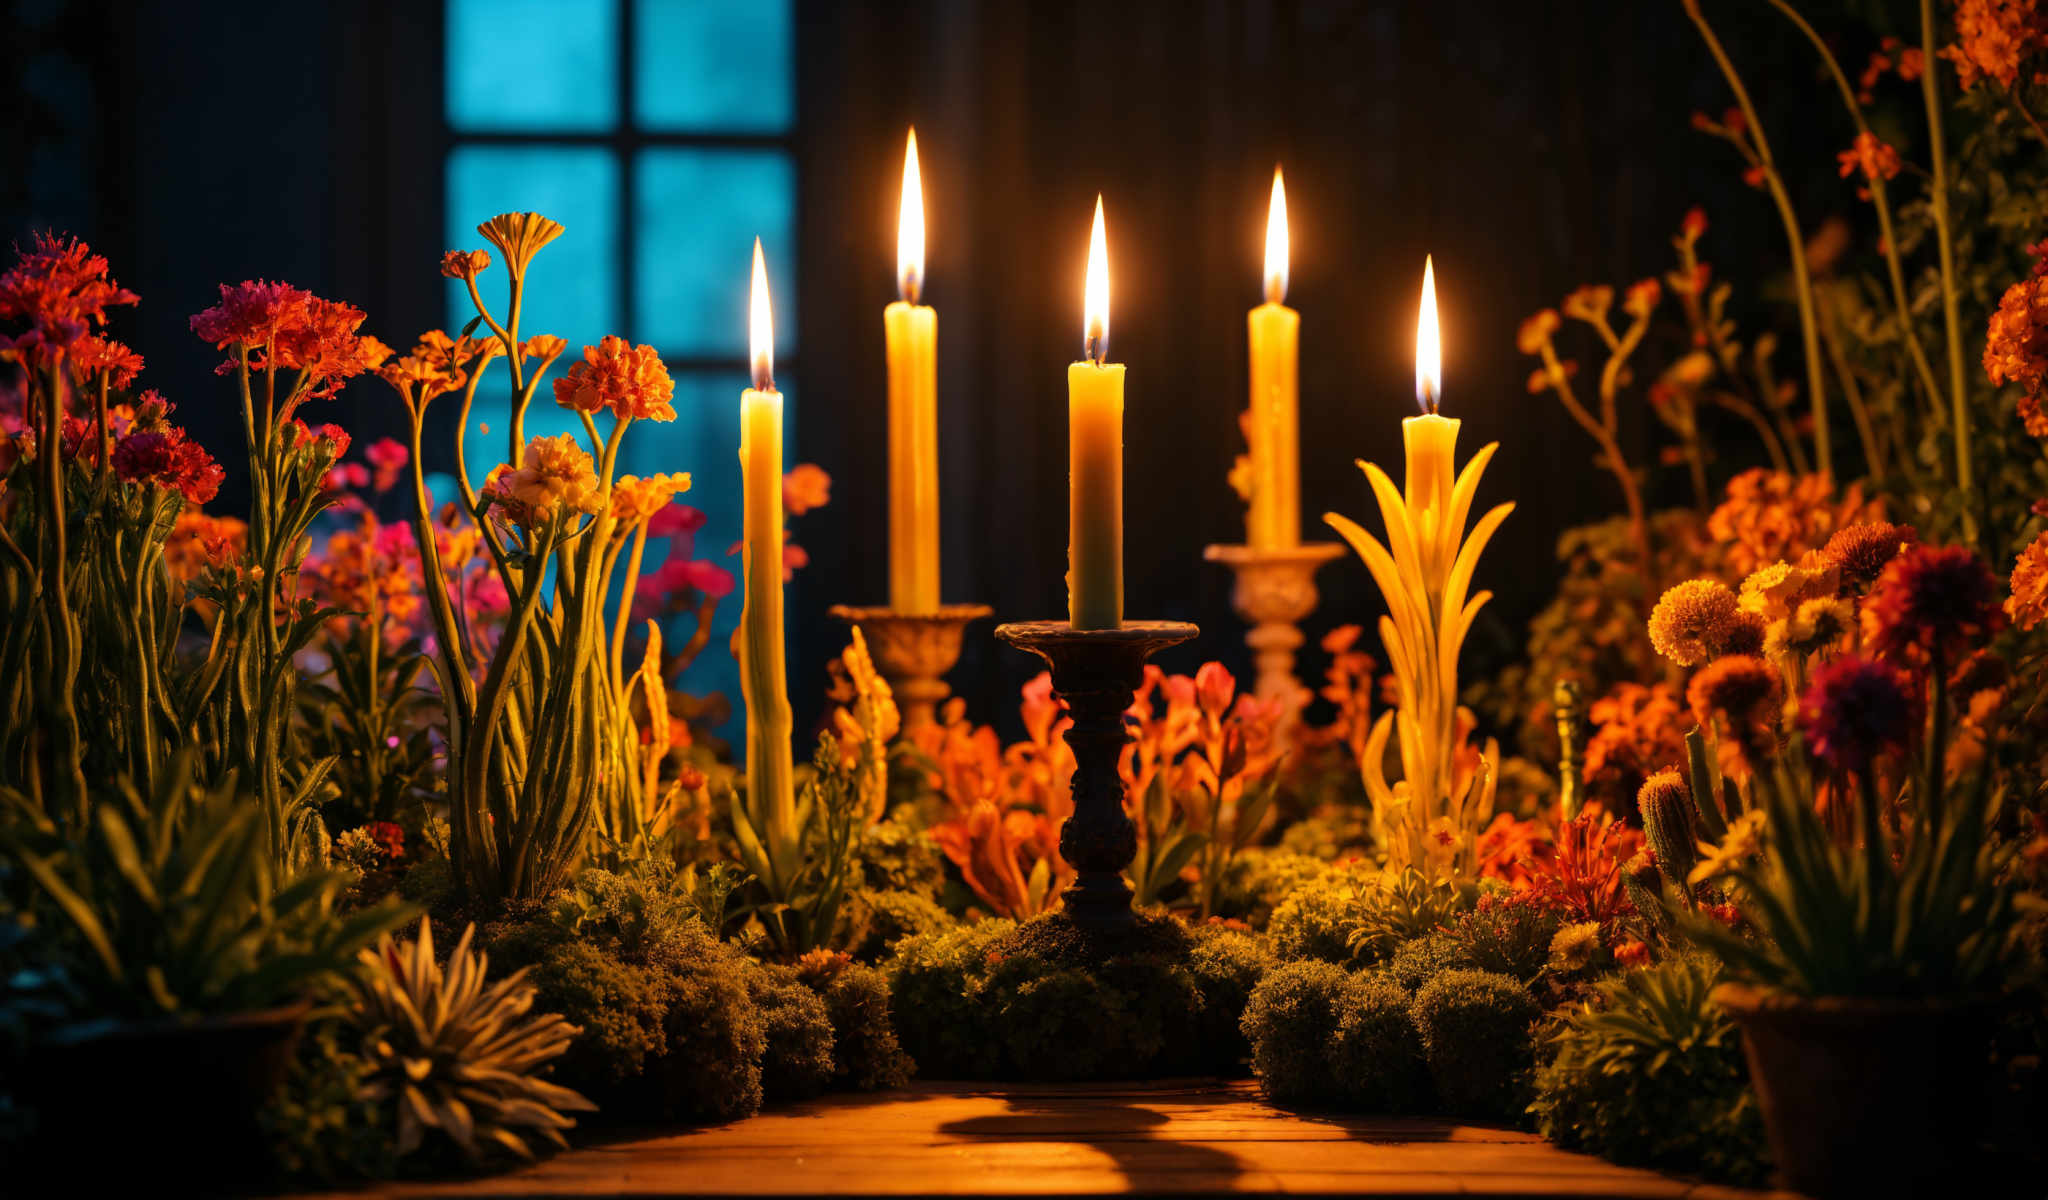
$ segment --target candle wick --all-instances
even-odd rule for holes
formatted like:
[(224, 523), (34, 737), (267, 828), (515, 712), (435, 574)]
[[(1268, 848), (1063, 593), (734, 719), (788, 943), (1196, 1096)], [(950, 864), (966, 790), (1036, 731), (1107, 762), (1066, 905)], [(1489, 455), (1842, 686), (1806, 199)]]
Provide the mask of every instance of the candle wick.
[(900, 279), (900, 298), (906, 303), (914, 306), (919, 303), (921, 292), (921, 273), (913, 269), (904, 271)]
[(1106, 333), (1091, 329), (1084, 336), (1083, 359), (1100, 367), (1107, 361)]

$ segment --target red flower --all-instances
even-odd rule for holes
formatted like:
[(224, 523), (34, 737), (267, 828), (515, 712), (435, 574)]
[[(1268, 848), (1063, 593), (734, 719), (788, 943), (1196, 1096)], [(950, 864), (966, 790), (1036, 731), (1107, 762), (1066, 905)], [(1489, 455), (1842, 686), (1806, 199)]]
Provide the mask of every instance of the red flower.
[(1835, 771), (1860, 771), (1887, 749), (1907, 745), (1919, 723), (1918, 698), (1903, 671), (1863, 658), (1845, 657), (1820, 667), (1801, 702), (1799, 724), (1813, 753)]
[(45, 231), (36, 235), (28, 252), (16, 247), (17, 263), (0, 277), (0, 318), (27, 319), (47, 343), (64, 346), (84, 334), (88, 325), (103, 325), (108, 306), (137, 304), (139, 298), (110, 279), (108, 260), (92, 253), (84, 242)]
[[(233, 286), (220, 284), (220, 303), (191, 317), (189, 324), (195, 335), (221, 349), (234, 345), (256, 349), (268, 344), (280, 330), (302, 319), (305, 307), (312, 298), (311, 294), (288, 284), (251, 280)], [(219, 369), (223, 374), (234, 367), (231, 359)]]
[(400, 474), (409, 462), (409, 452), (405, 445), (390, 437), (384, 437), (371, 444), (365, 454), (374, 473), (374, 490), (378, 492), (387, 491), (397, 483)]
[(1866, 178), (1889, 180), (1897, 176), (1903, 165), (1896, 150), (1866, 130), (1858, 134), (1851, 148), (1838, 154), (1839, 174), (1845, 179), (1860, 169)]
[(1614, 951), (1616, 962), (1623, 967), (1634, 968), (1648, 966), (1651, 962), (1651, 951), (1643, 941), (1631, 940), (1616, 947)]
[(143, 367), (143, 358), (121, 342), (95, 335), (87, 335), (76, 340), (69, 349), (73, 367), (82, 375), (104, 374), (113, 388), (126, 389)]
[(397, 824), (389, 821), (373, 821), (364, 826), (364, 831), (384, 852), (387, 858), (395, 860), (403, 857), (404, 841), (404, 829)]
[(1985, 636), (2003, 627), (1998, 582), (1986, 564), (1968, 548), (1912, 546), (1888, 564), (1881, 573), (1864, 611), (1865, 633), (1879, 657), (1898, 659), (1915, 650), (1950, 650), (1966, 639)]
[(192, 505), (205, 504), (214, 498), (224, 477), (224, 471), (198, 443), (187, 441), (182, 430), (167, 426), (161, 430), (138, 432), (121, 439), (115, 446), (112, 462), (117, 477), (125, 481), (152, 483), (181, 493)]

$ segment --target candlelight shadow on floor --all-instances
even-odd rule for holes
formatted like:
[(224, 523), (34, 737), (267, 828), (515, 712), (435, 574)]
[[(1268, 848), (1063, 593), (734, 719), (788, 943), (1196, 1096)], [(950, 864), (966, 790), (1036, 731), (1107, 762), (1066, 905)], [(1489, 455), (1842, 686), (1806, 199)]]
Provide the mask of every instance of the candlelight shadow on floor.
[[(939, 1133), (998, 1143), (1084, 1146), (1105, 1156), (1131, 1190), (1171, 1192), (1176, 1184), (1186, 1184), (1188, 1175), (1203, 1175), (1203, 1190), (1221, 1190), (1217, 1184), (1243, 1176), (1245, 1167), (1237, 1156), (1212, 1145), (1177, 1141), (1155, 1135), (1173, 1119), (1168, 1113), (1130, 1103), (1074, 1103), (1072, 1098), (1019, 1096), (1007, 1098), (1008, 1113), (947, 1121), (939, 1126)], [(1158, 1147), (1172, 1147), (1171, 1154), (1161, 1154)]]

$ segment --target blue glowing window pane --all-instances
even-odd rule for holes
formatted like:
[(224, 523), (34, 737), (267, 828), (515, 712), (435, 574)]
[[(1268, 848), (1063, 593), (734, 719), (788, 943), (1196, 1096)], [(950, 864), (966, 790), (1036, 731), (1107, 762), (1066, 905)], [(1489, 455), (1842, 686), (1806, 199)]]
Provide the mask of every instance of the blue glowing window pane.
[(747, 301), (752, 240), (759, 235), (767, 258), (778, 355), (792, 353), (796, 347), (794, 171), (788, 155), (776, 150), (664, 149), (647, 150), (639, 157), (634, 205), (639, 239), (635, 265), (634, 336), (671, 355), (744, 357), (747, 352)]
[[(682, 689), (697, 697), (722, 694), (736, 711), (720, 731), (729, 739), (743, 736), (744, 725), (737, 664), (730, 651), (730, 636), (739, 623), (742, 605), (737, 586), (741, 567), (739, 555), (727, 553), (741, 537), (743, 506), (738, 448), (740, 394), (749, 383), (745, 371), (677, 371), (673, 404), (677, 415), (673, 423), (635, 422), (626, 435), (619, 471), (641, 475), (685, 471), (692, 475), (692, 489), (678, 499), (704, 513), (705, 522), (688, 545), (649, 545), (642, 573), (652, 574), (671, 552), (708, 562), (734, 574), (736, 591), (718, 605), (710, 641), (679, 682)], [(777, 386), (785, 394), (785, 468), (793, 462), (795, 398), (790, 378), (778, 377)], [(670, 645), (680, 645), (694, 630), (694, 616), (687, 614), (672, 618), (666, 631)]]
[(778, 134), (791, 128), (794, 108), (791, 0), (636, 0), (634, 116), (643, 128), (666, 131), (706, 131)]
[(446, 108), (449, 125), (460, 131), (602, 132), (617, 125), (618, 0), (446, 0)]

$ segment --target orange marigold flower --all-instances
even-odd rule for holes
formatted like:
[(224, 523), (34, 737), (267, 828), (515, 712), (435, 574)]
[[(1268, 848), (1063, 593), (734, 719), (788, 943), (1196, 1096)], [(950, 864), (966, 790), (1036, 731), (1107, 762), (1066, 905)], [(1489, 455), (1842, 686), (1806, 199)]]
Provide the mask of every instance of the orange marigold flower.
[(1738, 606), (1736, 594), (1718, 580), (1702, 578), (1677, 584), (1664, 593), (1653, 610), (1647, 625), (1654, 649), (1680, 666), (1695, 666), (1715, 654), (1735, 623)]
[(1613, 299), (1613, 287), (1606, 285), (1582, 285), (1564, 298), (1561, 307), (1564, 315), (1584, 322), (1596, 324), (1604, 321)]
[(479, 249), (470, 251), (448, 250), (442, 257), (440, 268), (441, 274), (452, 279), (471, 280), (491, 265), (491, 257), (487, 251)]
[[(462, 387), (468, 379), (456, 356), (456, 344), (440, 331), (434, 330), (424, 334), (408, 354), (397, 358), (379, 368), (378, 375), (412, 403), (422, 407), (436, 397)], [(418, 388), (415, 395), (409, 388)]]
[(825, 470), (812, 463), (800, 463), (783, 477), (783, 501), (786, 514), (799, 517), (812, 509), (820, 508), (829, 503), (831, 478)]
[(1909, 82), (1917, 81), (1924, 71), (1925, 63), (1923, 51), (1917, 47), (1900, 50), (1897, 63), (1897, 73), (1902, 80)]
[(600, 512), (606, 497), (600, 494), (591, 457), (571, 433), (550, 437), (537, 437), (527, 441), (516, 468), (502, 464), (493, 470), (483, 493), (495, 506), (503, 509), (513, 522), (531, 531), (558, 515)]
[(1661, 297), (1661, 284), (1655, 277), (1640, 280), (1629, 286), (1624, 297), (1623, 310), (1638, 320), (1646, 319), (1655, 308)]
[(2036, 0), (1957, 0), (1955, 7), (1956, 43), (1939, 51), (1956, 66), (1960, 84), (1967, 90), (1986, 78), (1994, 79), (2003, 88), (2011, 88), (2018, 78), (2022, 61), (2048, 45), (2048, 20), (2037, 9)]
[(1859, 170), (1868, 178), (1889, 180), (1897, 176), (1902, 167), (1898, 152), (1866, 129), (1858, 134), (1851, 148), (1838, 154), (1839, 173), (1844, 179)]
[(2005, 613), (2020, 630), (2030, 630), (2048, 618), (2048, 532), (2044, 532), (2020, 552), (2010, 577), (2010, 594), (2003, 607)]
[(1916, 541), (1917, 535), (1914, 526), (1877, 521), (1856, 523), (1840, 529), (1828, 539), (1820, 553), (1838, 568), (1845, 585), (1861, 588), (1873, 582), (1886, 566), (1903, 549)]
[(565, 231), (562, 225), (537, 213), (500, 213), (477, 227), (477, 232), (499, 249), (504, 258), (509, 272), (516, 278), (523, 278), (534, 254)]
[(1735, 476), (1727, 485), (1726, 499), (1708, 518), (1708, 533), (1726, 545), (1726, 565), (1731, 572), (1747, 574), (1777, 559), (1792, 560), (1821, 545), (1838, 529), (1856, 522), (1876, 519), (1880, 514), (1878, 503), (1865, 501), (1860, 485), (1852, 484), (1837, 500), (1831, 479), (1817, 474), (1799, 476), (1757, 468)]
[(2048, 438), (2048, 419), (2042, 419), (2038, 399), (2048, 383), (2048, 241), (2030, 248), (2036, 259), (2031, 275), (2007, 288), (1990, 320), (1982, 362), (1988, 379), (1993, 384), (2018, 383), (2028, 394), (2021, 404), (2021, 418), (2029, 433)]
[(1532, 355), (1540, 353), (1561, 325), (1561, 318), (1555, 310), (1543, 309), (1526, 319), (1519, 328), (1517, 336), (1517, 345), (1521, 352)]
[(1716, 658), (1694, 676), (1688, 687), (1688, 701), (1700, 725), (1710, 726), (1716, 716), (1725, 718), (1737, 732), (1766, 725), (1775, 720), (1783, 695), (1782, 680), (1778, 671), (1761, 658), (1749, 655), (1730, 655)]
[(672, 420), (675, 414), (670, 402), (675, 388), (667, 370), (652, 345), (634, 346), (616, 335), (606, 335), (597, 346), (585, 346), (582, 360), (552, 384), (557, 402), (563, 406), (590, 414), (608, 407), (618, 419)]
[(689, 473), (656, 474), (645, 479), (629, 474), (616, 481), (611, 494), (611, 515), (621, 526), (630, 527), (647, 521), (666, 506), (675, 496), (690, 489), (692, 481)]
[(1810, 563), (1805, 560), (1799, 565), (1781, 561), (1754, 572), (1743, 581), (1740, 591), (1740, 607), (1772, 620), (1788, 616), (1804, 599), (1834, 596), (1839, 589), (1840, 571), (1838, 566), (1824, 556), (1815, 556)]

